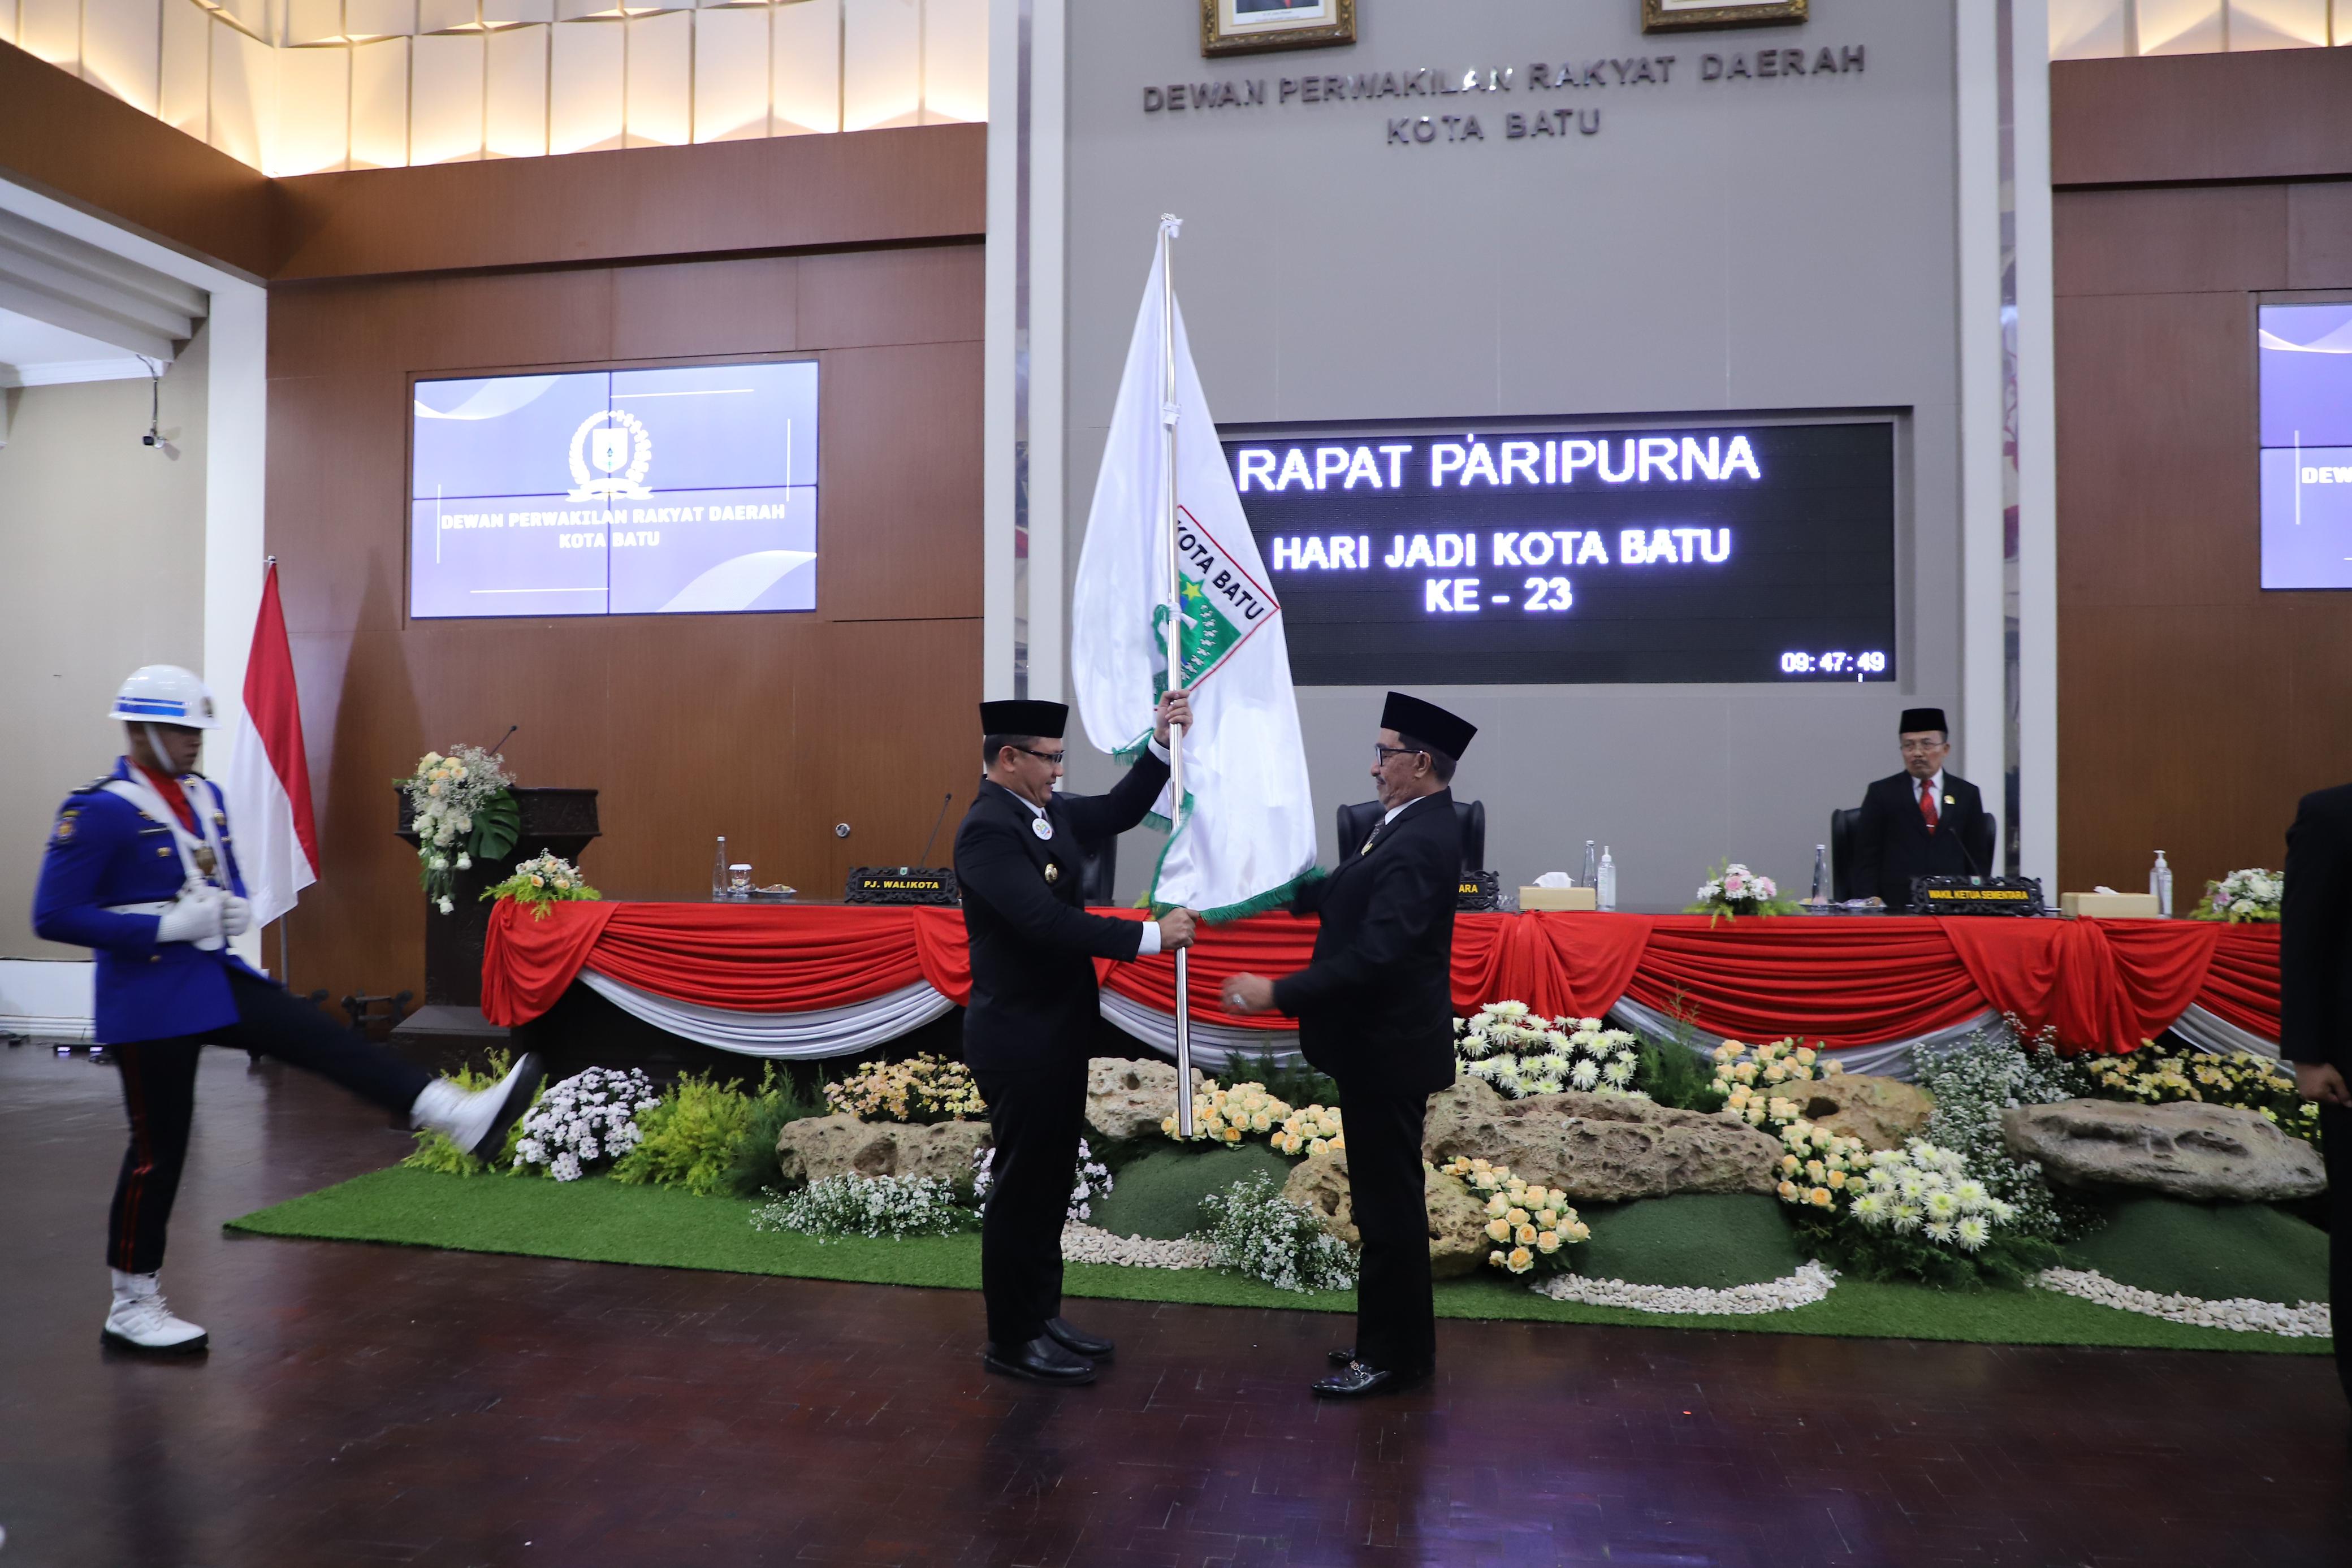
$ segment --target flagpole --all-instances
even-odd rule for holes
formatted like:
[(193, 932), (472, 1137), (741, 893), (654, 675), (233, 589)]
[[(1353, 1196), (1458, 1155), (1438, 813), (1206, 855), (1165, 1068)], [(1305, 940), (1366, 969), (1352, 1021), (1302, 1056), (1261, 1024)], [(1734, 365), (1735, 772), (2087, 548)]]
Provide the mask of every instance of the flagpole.
[[(1167, 663), (1169, 689), (1179, 687), (1182, 672), (1181, 564), (1177, 540), (1177, 393), (1173, 329), (1174, 318), (1171, 241), (1181, 229), (1181, 219), (1163, 214), (1159, 228), (1159, 255), (1162, 297), (1162, 405), (1161, 412), (1169, 598)], [(1188, 953), (1180, 949), (1174, 954), (1175, 976), (1174, 1018), (1178, 1136), (1189, 1140), (1193, 1134), (1193, 1100), (1191, 1056)], [(1171, 833), (1183, 823), (1185, 792), (1181, 726), (1171, 725), (1170, 745)]]

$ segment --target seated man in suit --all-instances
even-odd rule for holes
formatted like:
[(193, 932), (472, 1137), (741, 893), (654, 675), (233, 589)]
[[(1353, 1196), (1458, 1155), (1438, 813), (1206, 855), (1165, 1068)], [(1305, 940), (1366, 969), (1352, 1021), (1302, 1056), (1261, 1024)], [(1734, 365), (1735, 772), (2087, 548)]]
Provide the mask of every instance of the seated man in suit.
[(1433, 704), (1392, 691), (1375, 739), (1371, 769), (1383, 815), (1361, 844), (1342, 844), (1339, 867), (1298, 890), (1293, 912), (1321, 916), (1309, 966), (1277, 980), (1243, 973), (1226, 982), (1225, 1006), (1234, 1012), (1282, 1011), (1298, 1019), (1301, 1052), (1339, 1083), (1354, 1217), (1362, 1238), (1355, 1343), (1329, 1356), (1339, 1370), (1310, 1385), (1318, 1396), (1351, 1397), (1391, 1392), (1422, 1381), (1434, 1371), (1435, 1333), (1422, 1147), (1427, 1099), (1456, 1078), (1449, 960), (1463, 852), (1461, 827), (1448, 786), (1475, 727)]
[(1895, 910), (1909, 907), (1914, 877), (1990, 875), (1989, 827), (1978, 787), (1944, 769), (1949, 747), (1945, 714), (1940, 708), (1906, 708), (1899, 724), (1904, 771), (1869, 785), (1854, 832), (1854, 862), (1849, 884), (1855, 898), (1872, 898)]

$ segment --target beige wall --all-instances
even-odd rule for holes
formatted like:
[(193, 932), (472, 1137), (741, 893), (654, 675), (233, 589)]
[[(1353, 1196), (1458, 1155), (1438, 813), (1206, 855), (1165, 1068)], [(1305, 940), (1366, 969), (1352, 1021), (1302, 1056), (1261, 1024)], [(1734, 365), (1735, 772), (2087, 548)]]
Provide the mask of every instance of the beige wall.
[(16, 759), (9, 790), (0, 794), (0, 957), (87, 956), (33, 937), (29, 911), (48, 826), (65, 792), (107, 769), (121, 749), (121, 729), (103, 716), (114, 687), (131, 669), (153, 661), (199, 666), (203, 643), (206, 339), (202, 329), (161, 384), (161, 422), (168, 451), (153, 453), (139, 444), (148, 424), (150, 388), (144, 380), (10, 390), (5, 445), (0, 447), (0, 732), (7, 735)]

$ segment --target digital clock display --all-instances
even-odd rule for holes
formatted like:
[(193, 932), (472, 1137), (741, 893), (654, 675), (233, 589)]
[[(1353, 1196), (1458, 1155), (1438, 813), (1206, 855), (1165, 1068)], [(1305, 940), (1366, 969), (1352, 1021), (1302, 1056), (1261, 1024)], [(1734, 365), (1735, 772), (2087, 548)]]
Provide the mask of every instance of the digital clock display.
[(1875, 420), (1796, 424), (1744, 423), (1627, 429), (1464, 430), (1422, 434), (1301, 434), (1224, 442), (1239, 495), (1284, 615), (1295, 680), (1304, 685), (1885, 681), (1895, 679), (1895, 427)]

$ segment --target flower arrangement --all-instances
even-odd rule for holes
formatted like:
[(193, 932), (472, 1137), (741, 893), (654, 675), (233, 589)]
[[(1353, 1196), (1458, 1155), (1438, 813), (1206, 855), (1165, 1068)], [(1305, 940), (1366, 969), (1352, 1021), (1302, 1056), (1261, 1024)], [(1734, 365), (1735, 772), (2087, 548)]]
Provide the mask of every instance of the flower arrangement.
[(1497, 1245), (1488, 1253), (1487, 1264), (1515, 1275), (1564, 1270), (1568, 1266), (1567, 1247), (1590, 1239), (1591, 1230), (1559, 1192), (1512, 1175), (1507, 1166), (1495, 1166), (1486, 1160), (1457, 1156), (1439, 1170), (1462, 1181), (1475, 1193), (1486, 1195), (1488, 1221), (1485, 1234)]
[(954, 1184), (939, 1177), (884, 1176), (869, 1177), (845, 1172), (815, 1180), (796, 1194), (767, 1204), (752, 1216), (752, 1226), (760, 1230), (795, 1230), (824, 1239), (844, 1237), (892, 1238), (951, 1235), (972, 1225), (972, 1211), (957, 1203)]
[(1724, 1109), (1758, 1127), (1770, 1126), (1776, 1133), (1801, 1119), (1801, 1103), (1774, 1091), (1783, 1086), (1841, 1074), (1843, 1065), (1791, 1038), (1752, 1047), (1727, 1040), (1712, 1053), (1715, 1063), (1714, 1092), (1724, 1100)]
[(906, 1061), (867, 1062), (847, 1079), (824, 1084), (824, 1095), (831, 1109), (866, 1120), (924, 1124), (982, 1117), (987, 1107), (967, 1066), (924, 1052)]
[(600, 901), (601, 894), (584, 882), (577, 869), (559, 856), (546, 852), (517, 864), (513, 875), (482, 892), (483, 900), (507, 898), (532, 906), (534, 919), (543, 919), (553, 901)]
[(2059, 1103), (2092, 1092), (2088, 1070), (2076, 1060), (2058, 1055), (2054, 1029), (2033, 1034), (2013, 1017), (1976, 1031), (1952, 1046), (1913, 1051), (1915, 1076), (1936, 1102), (1925, 1134), (1931, 1143), (1960, 1153), (1972, 1175), (2015, 1212), (2011, 1224), (2019, 1234), (2055, 1240), (2076, 1236), (2097, 1223), (2096, 1207), (2087, 1199), (2052, 1188), (2038, 1162), (2011, 1155), (2001, 1130), (2001, 1113), (2013, 1106)]
[(2059, 1257), (2052, 1243), (2017, 1229), (2018, 1211), (1970, 1172), (1962, 1154), (1915, 1137), (1903, 1149), (1853, 1155), (1849, 1162), (1858, 1167), (1825, 1204), (1813, 1200), (1799, 1209), (1798, 1228), (1823, 1261), (1863, 1277), (1880, 1280), (1910, 1278), (1938, 1286), (1965, 1287), (1993, 1281), (2021, 1286)]
[(2091, 1081), (2090, 1093), (2100, 1098), (2150, 1104), (2193, 1101), (2253, 1111), (2292, 1135), (2316, 1145), (2321, 1140), (2318, 1105), (2300, 1098), (2293, 1073), (2277, 1063), (2242, 1051), (2219, 1055), (2148, 1041), (2128, 1055), (2098, 1057), (2084, 1068)]
[(1562, 1017), (1546, 1020), (1517, 1000), (1489, 1003), (1470, 1018), (1454, 1019), (1456, 1056), (1464, 1073), (1489, 1083), (1507, 1098), (1574, 1091), (1642, 1095), (1635, 1086), (1641, 1065), (1641, 1042), (1629, 1031), (1607, 1029), (1600, 1019)]
[(636, 1114), (655, 1110), (660, 1102), (643, 1071), (592, 1068), (549, 1087), (520, 1120), (522, 1134), (515, 1145), (514, 1170), (539, 1169), (559, 1181), (572, 1181), (589, 1174), (591, 1166), (625, 1156), (642, 1139)]
[(1345, 1149), (1341, 1112), (1338, 1109), (1311, 1104), (1287, 1116), (1273, 1132), (1269, 1140), (1276, 1152), (1293, 1157), (1320, 1154), (1329, 1149)]
[(407, 795), (418, 843), (420, 882), (434, 907), (446, 916), (455, 909), (452, 893), (456, 873), (470, 869), (476, 860), (499, 860), (513, 850), (520, 831), (520, 809), (511, 793), (512, 779), (500, 757), (477, 747), (458, 746), (446, 756), (432, 750), (424, 755), (412, 776), (394, 780)]
[(2220, 880), (2207, 882), (2205, 896), (2194, 912), (2191, 918), (2232, 923), (2278, 923), (2281, 918), (2284, 874), (2259, 868), (2247, 868), (2232, 872)]
[[(1293, 1115), (1293, 1108), (1259, 1083), (1244, 1082), (1225, 1089), (1211, 1079), (1194, 1095), (1192, 1140), (1237, 1145), (1249, 1134), (1271, 1134)], [(1174, 1114), (1162, 1118), (1161, 1130), (1166, 1136), (1182, 1141)]]
[(1696, 901), (1685, 912), (1732, 919), (1743, 915), (1786, 915), (1795, 913), (1798, 906), (1793, 901), (1779, 898), (1777, 885), (1770, 877), (1753, 872), (1742, 862), (1727, 862), (1714, 869), (1696, 891)]
[(1352, 1249), (1326, 1231), (1310, 1210), (1286, 1198), (1267, 1172), (1255, 1169), (1221, 1194), (1212, 1194), (1200, 1200), (1206, 1225), (1202, 1238), (1211, 1244), (1217, 1266), (1247, 1275), (1287, 1291), (1350, 1290), (1357, 1284), (1357, 1260)]
[(1870, 1166), (1871, 1155), (1860, 1140), (1798, 1118), (1779, 1128), (1785, 1152), (1780, 1161), (1780, 1178), (1775, 1191), (1782, 1202), (1809, 1209), (1838, 1213), (1856, 1197), (1855, 1175)]
[[(1108, 1196), (1115, 1187), (1115, 1178), (1107, 1165), (1096, 1159), (1087, 1139), (1080, 1137), (1077, 1162), (1071, 1195), (1066, 1211), (1066, 1223), (1076, 1224), (1091, 1220), (1091, 1198)], [(974, 1152), (973, 1199), (976, 1206), (983, 1203), (993, 1183), (992, 1161), (993, 1146)]]

